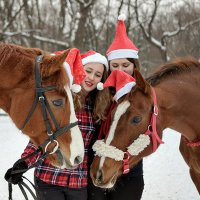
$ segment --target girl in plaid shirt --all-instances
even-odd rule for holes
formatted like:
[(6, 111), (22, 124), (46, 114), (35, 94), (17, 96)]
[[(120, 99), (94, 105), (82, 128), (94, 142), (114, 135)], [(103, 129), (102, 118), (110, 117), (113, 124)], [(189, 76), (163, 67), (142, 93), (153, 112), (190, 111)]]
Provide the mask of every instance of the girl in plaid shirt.
[[(95, 132), (95, 122), (105, 118), (107, 105), (102, 101), (106, 98), (109, 99), (108, 94), (109, 96), (109, 91), (98, 91), (96, 88), (98, 82), (104, 82), (107, 77), (108, 68), (108, 64), (106, 58), (100, 54), (93, 51), (89, 51), (81, 55), (83, 65), (87, 75), (81, 84), (82, 88), (81, 93), (73, 94), (76, 114), (78, 121), (78, 125), (82, 133), (85, 149), (85, 154), (83, 162), (77, 168), (72, 170), (66, 169), (60, 169), (53, 166), (49, 162), (48, 158), (44, 160), (42, 164), (35, 168), (34, 177), (35, 175), (35, 184), (37, 188), (37, 195), (38, 199), (43, 200), (86, 200), (87, 198), (88, 167), (88, 148), (91, 142), (93, 136)], [(30, 141), (21, 157), (24, 157), (33, 152), (36, 148)], [(26, 164), (30, 166), (35, 163), (38, 156), (36, 156), (26, 160)], [(99, 99), (99, 95), (103, 92), (103, 98)]]

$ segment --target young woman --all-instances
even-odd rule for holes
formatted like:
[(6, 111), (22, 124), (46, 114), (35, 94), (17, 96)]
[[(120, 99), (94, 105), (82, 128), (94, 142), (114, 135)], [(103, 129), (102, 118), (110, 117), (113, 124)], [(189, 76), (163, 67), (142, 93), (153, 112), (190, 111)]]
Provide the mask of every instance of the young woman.
[[(35, 168), (34, 177), (35, 175), (35, 184), (37, 188), (37, 195), (38, 199), (45, 200), (87, 200), (87, 193), (88, 171), (88, 148), (91, 142), (93, 136), (95, 132), (95, 122), (105, 118), (105, 109), (106, 105), (103, 103), (103, 99), (108, 98), (109, 93), (105, 91), (103, 92), (97, 91), (96, 87), (99, 82), (104, 82), (107, 77), (108, 73), (108, 66), (107, 59), (100, 54), (93, 51), (90, 51), (82, 54), (82, 63), (86, 73), (86, 77), (84, 79), (81, 83), (82, 89), (80, 93), (74, 93), (74, 100), (76, 115), (78, 119), (78, 124), (82, 134), (84, 142), (85, 150), (85, 154), (83, 162), (77, 168), (72, 170), (64, 169), (60, 169), (53, 166), (49, 163), (48, 159), (45, 159), (42, 164)], [(30, 142), (26, 148), (22, 156), (23, 157), (31, 153), (36, 149), (34, 145)], [(36, 161), (36, 157), (33, 159), (28, 159), (21, 168), (29, 166)], [(16, 182), (21, 180), (21, 177), (17, 177), (18, 179), (15, 177), (12, 177)], [(102, 97), (98, 98), (100, 92)], [(9, 172), (6, 177), (9, 178)]]
[[(141, 160), (132, 170), (127, 174), (122, 175), (118, 180), (113, 190), (103, 190), (94, 186), (90, 180), (88, 188), (89, 193), (89, 200), (125, 200), (123, 199), (130, 200), (140, 200), (142, 196), (143, 188), (144, 190), (143, 169), (143, 164)], [(106, 53), (108, 58), (109, 64), (109, 71), (111, 72), (116, 69), (121, 70), (125, 72), (134, 77), (134, 70), (136, 67), (139, 71), (140, 67), (138, 57), (138, 50), (131, 40), (127, 37), (124, 21), (124, 17), (122, 14), (118, 19), (118, 24), (117, 26), (115, 38)], [(111, 121), (110, 122), (111, 117), (110, 116), (112, 112), (116, 105), (116, 101), (113, 101), (107, 116), (106, 120), (102, 122), (100, 131), (99, 135), (99, 139), (104, 138), (108, 133)], [(111, 92), (114, 97), (116, 91), (112, 89)]]

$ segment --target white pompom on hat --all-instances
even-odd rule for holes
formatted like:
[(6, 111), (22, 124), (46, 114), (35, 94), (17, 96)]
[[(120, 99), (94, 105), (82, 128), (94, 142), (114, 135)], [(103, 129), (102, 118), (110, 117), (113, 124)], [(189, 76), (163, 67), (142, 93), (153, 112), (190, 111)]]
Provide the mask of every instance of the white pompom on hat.
[(86, 52), (82, 54), (81, 53), (82, 63), (84, 65), (90, 63), (99, 63), (103, 64), (106, 68), (107, 72), (109, 68), (108, 66), (108, 62), (105, 56), (101, 55), (101, 54), (96, 52), (92, 50), (90, 50)]
[(138, 49), (135, 45), (129, 38), (127, 35), (124, 20), (125, 22), (126, 17), (124, 14), (120, 14), (118, 18), (118, 24), (117, 24), (115, 37), (112, 43), (109, 47), (106, 53), (108, 60), (111, 60), (119, 58), (131, 58), (138, 59)]
[[(73, 92), (77, 93), (81, 91), (81, 87), (80, 85), (82, 81), (83, 81), (86, 76), (86, 73), (83, 67), (82, 62), (80, 51), (76, 48), (71, 48), (67, 56), (64, 64), (65, 70), (66, 70), (69, 77), (70, 83), (70, 88)], [(61, 51), (56, 51), (58, 52), (54, 52), (54, 54), (60, 54), (63, 52)]]
[(120, 98), (131, 91), (131, 90), (136, 84), (136, 82), (134, 78), (130, 75), (120, 70), (116, 70), (112, 71), (108, 78), (106, 80), (104, 84), (100, 82), (100, 83), (97, 84), (97, 89), (100, 90), (101, 90), (107, 87), (115, 87), (116, 89), (116, 93), (113, 98), (114, 98), (115, 101), (118, 101), (119, 97)]

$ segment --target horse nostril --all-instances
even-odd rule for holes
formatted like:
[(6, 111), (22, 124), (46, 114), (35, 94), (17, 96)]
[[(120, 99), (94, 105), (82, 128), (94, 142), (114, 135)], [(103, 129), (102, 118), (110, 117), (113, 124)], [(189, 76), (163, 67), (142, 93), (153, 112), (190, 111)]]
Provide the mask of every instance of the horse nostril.
[(103, 179), (103, 174), (102, 170), (98, 170), (97, 173), (96, 177), (96, 181), (98, 184), (102, 183)]
[(81, 163), (83, 161), (82, 156), (77, 156), (74, 160), (74, 164), (78, 164), (77, 165)]

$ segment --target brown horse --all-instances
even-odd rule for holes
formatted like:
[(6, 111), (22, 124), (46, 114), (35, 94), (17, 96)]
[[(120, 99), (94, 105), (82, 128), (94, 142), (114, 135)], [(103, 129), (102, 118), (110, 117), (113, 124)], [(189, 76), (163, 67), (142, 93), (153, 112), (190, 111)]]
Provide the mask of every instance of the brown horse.
[(113, 120), (108, 135), (104, 141), (97, 141), (92, 148), (96, 151), (96, 155), (91, 167), (91, 176), (95, 185), (100, 187), (107, 188), (113, 187), (117, 179), (121, 174), (126, 172), (128, 163), (132, 168), (144, 157), (152, 153), (157, 149), (157, 145), (161, 144), (162, 131), (167, 128), (173, 129), (181, 133), (180, 150), (183, 157), (190, 169), (190, 174), (192, 179), (195, 184), (198, 191), (200, 193), (200, 109), (200, 96), (199, 92), (200, 86), (200, 64), (196, 59), (190, 57), (180, 58), (164, 65), (155, 73), (145, 81), (139, 72), (135, 70), (136, 85), (131, 92), (118, 101), (118, 105), (113, 114)]
[(39, 144), (43, 152), (49, 152), (49, 159), (53, 165), (63, 168), (73, 168), (82, 162), (84, 154), (84, 147), (81, 133), (77, 125), (77, 119), (75, 115), (72, 97), (69, 87), (69, 79), (63, 64), (69, 51), (67, 49), (62, 55), (51, 55), (39, 49), (33, 48), (26, 48), (19, 46), (1, 43), (0, 44), (0, 106), (11, 118), (17, 127), (23, 131), (37, 147)]

